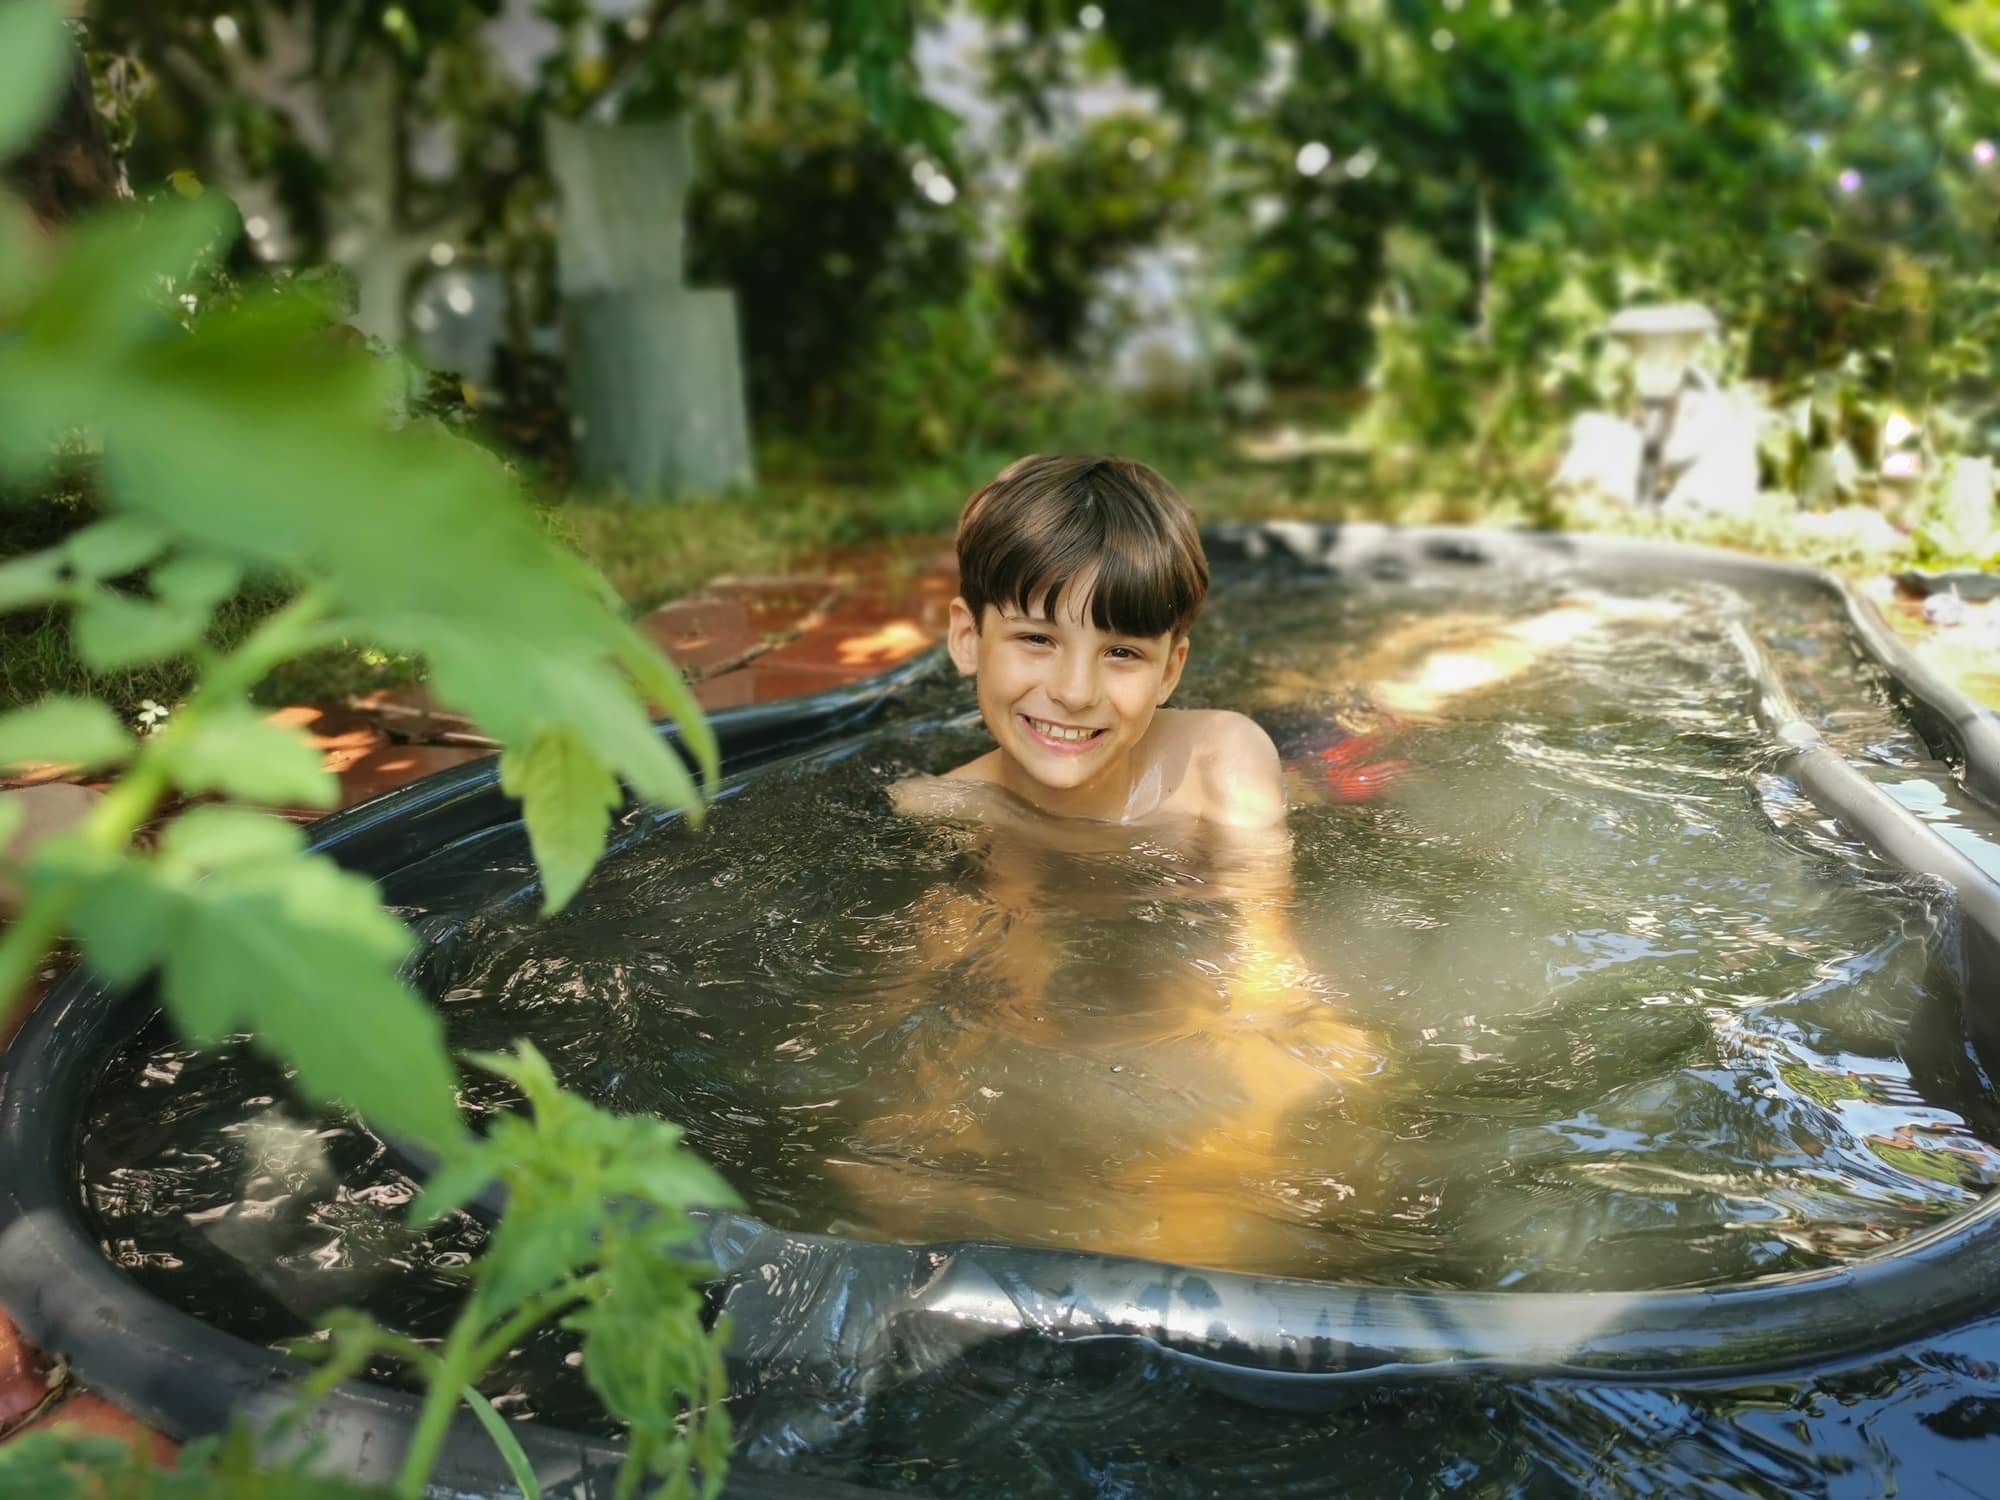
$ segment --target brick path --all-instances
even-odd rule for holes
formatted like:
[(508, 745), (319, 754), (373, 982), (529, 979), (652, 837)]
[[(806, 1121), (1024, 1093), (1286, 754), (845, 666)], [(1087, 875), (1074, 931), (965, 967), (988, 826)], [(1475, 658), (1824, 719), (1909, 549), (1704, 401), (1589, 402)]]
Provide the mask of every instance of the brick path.
[[(810, 694), (886, 670), (941, 640), (957, 576), (949, 545), (928, 544), (911, 553), (836, 556), (812, 573), (782, 577), (719, 578), (693, 596), (668, 603), (639, 620), (640, 629), (670, 653), (694, 681), (697, 699), (710, 711)], [(437, 709), (420, 687), (376, 693), (341, 703), (297, 705), (279, 710), (273, 717), (300, 730), (318, 747), (340, 784), (340, 807), (368, 800), (415, 779), (492, 753), (494, 745), (462, 717)], [(61, 1363), (26, 1344), (5, 1312), (0, 1310), (0, 1440), (51, 1427), (125, 1438), (165, 1462), (177, 1449), (171, 1441), (69, 1378)], [(36, 1003), (64, 966), (53, 960), (36, 986)], [(0, 780), (0, 787), (27, 785), (61, 775)], [(0, 1048), (11, 1038), (11, 1028), (0, 1032)], [(321, 815), (298, 809), (301, 820)]]

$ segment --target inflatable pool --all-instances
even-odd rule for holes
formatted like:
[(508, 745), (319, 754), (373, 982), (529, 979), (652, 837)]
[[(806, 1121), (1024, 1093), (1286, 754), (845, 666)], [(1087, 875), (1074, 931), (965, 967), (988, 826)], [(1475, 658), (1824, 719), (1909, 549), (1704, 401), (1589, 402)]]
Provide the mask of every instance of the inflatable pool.
[[(856, 691), (718, 718), (729, 788), (707, 836), (639, 811), (572, 914), (538, 928), (523, 833), (489, 765), (448, 773), (318, 824), (315, 844), (375, 879), (425, 942), (412, 973), (469, 1046), (527, 1033), (577, 1088), (681, 1120), (752, 1210), (708, 1218), (742, 1438), (731, 1492), (1146, 1493), (1393, 1493), (1470, 1483), (1592, 1489), (1629, 1470), (1639, 1488), (1826, 1489), (1838, 1473), (1973, 1476), (1968, 1444), (2000, 1409), (2000, 1148), (1986, 1074), (2000, 1056), (2000, 725), (1912, 662), (1866, 603), (1824, 574), (1708, 551), (1602, 538), (1275, 524), (1209, 533), (1218, 586), (1195, 699), (1347, 727), (1304, 757), (1325, 784), (1293, 828), (1299, 951), (1355, 1022), (1356, 1058), (1254, 1163), (1268, 1186), (1187, 1176), (1185, 1161), (1245, 1132), (1205, 1114), (1204, 1067), (1241, 1054), (1148, 998), (1227, 965), (1215, 870), (1157, 839), (1037, 856), (1060, 910), (1022, 910), (1060, 956), (1033, 1015), (996, 1023), (994, 954), (976, 943), (912, 966), (906, 954), (939, 911), (1016, 914), (967, 872), (995, 860), (983, 834), (888, 827), (872, 797), (888, 777), (943, 768), (976, 742), (959, 691), (912, 668)], [(422, 1162), (350, 1124), (284, 1114), (282, 1080), (245, 1057), (199, 1060), (164, 1034), (146, 990), (117, 994), (78, 973), (47, 1000), (0, 1063), (0, 1304), (89, 1383), (177, 1436), (275, 1413), (298, 1369), (272, 1348), (345, 1299), (424, 1322), (499, 1202), (423, 1244), (392, 1225)], [(615, 1460), (551, 1342), (509, 1366), (523, 1438), (549, 1493), (587, 1493)], [(357, 1383), (323, 1407), (309, 1435), (342, 1472), (386, 1478), (415, 1403), (398, 1391)], [(1493, 647), (1582, 599), (1633, 607), (1497, 687)], [(508, 1493), (506, 1473), (469, 1420), (437, 1481), (455, 1492)], [(1358, 692), (1406, 640), (1430, 687)], [(1256, 1236), (1194, 1233), (1205, 1201)]]

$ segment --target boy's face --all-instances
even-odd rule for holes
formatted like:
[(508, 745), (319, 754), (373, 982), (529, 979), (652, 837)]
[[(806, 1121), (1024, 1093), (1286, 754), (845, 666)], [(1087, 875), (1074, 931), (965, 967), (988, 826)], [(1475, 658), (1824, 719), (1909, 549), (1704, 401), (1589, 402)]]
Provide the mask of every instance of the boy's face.
[(1005, 755), (1036, 784), (1058, 793), (1091, 787), (1124, 771), (1131, 753), (1177, 684), (1189, 649), (1186, 636), (1135, 637), (1098, 629), (1089, 619), (1090, 577), (1085, 575), (1064, 588), (1054, 619), (1046, 615), (1044, 599), (1035, 598), (1026, 614), (988, 604), (978, 621), (962, 598), (953, 600), (948, 641), (952, 657), (962, 673), (975, 674), (981, 715)]

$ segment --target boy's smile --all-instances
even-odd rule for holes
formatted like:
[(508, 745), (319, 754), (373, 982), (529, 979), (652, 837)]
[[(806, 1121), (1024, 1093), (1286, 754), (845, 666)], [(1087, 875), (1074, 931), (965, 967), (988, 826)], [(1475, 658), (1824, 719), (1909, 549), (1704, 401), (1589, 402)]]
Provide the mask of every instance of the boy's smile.
[(1084, 754), (1091, 748), (1105, 732), (1102, 728), (1063, 725), (1052, 721), (1040, 720), (1024, 714), (1023, 718), (1030, 732), (1052, 752), (1064, 754)]
[(1131, 792), (1131, 753), (1178, 682), (1189, 644), (1171, 632), (1143, 638), (1100, 628), (1090, 620), (1091, 576), (1080, 576), (1061, 592), (1053, 619), (1044, 612), (1046, 594), (1033, 600), (1028, 612), (988, 605), (979, 621), (962, 598), (953, 601), (949, 639), (950, 652), (961, 671), (975, 675), (981, 714), (1001, 751), (1002, 783), (1047, 813), (1117, 819), (1124, 815)]

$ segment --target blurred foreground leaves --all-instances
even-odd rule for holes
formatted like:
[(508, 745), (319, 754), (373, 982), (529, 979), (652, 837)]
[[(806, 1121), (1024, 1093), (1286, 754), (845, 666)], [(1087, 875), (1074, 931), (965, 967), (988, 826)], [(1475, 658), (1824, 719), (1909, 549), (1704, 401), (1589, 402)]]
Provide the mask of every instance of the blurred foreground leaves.
[[(604, 580), (550, 539), (496, 458), (436, 427), (400, 417), (402, 369), (369, 353), (308, 287), (278, 282), (217, 293), (207, 275), (238, 232), (232, 205), (216, 193), (163, 197), (54, 232), (0, 193), (0, 495), (34, 495), (55, 462), (91, 470), (107, 516), (50, 548), (0, 566), (0, 608), (67, 608), (76, 653), (97, 669), (189, 656), (198, 686), (156, 732), (135, 739), (102, 703), (54, 696), (0, 718), (0, 762), (119, 768), (119, 776), (80, 826), (41, 845), (17, 873), (28, 898), (0, 941), (0, 1008), (12, 1007), (53, 942), (69, 934), (105, 980), (130, 985), (156, 974), (166, 1012), (191, 1040), (214, 1046), (242, 1035), (292, 1069), (298, 1093), (321, 1105), (343, 1104), (435, 1154), (447, 1182), (503, 1177), (516, 1202), (469, 1276), (469, 1297), (440, 1354), (372, 1328), (364, 1343), (403, 1358), (429, 1386), (397, 1483), (402, 1495), (421, 1495), (453, 1414), (480, 1375), (539, 1323), (572, 1312), (584, 1339), (588, 1379), (634, 1432), (623, 1494), (651, 1474), (684, 1491), (719, 1486), (728, 1455), (717, 1336), (702, 1329), (698, 1288), (707, 1271), (684, 1209), (733, 1199), (664, 1121), (619, 1119), (561, 1091), (537, 1057), (486, 1060), (520, 1083), (535, 1112), (475, 1144), (458, 1112), (458, 1078), (436, 1013), (399, 975), (413, 941), (367, 880), (305, 851), (305, 835), (269, 807), (329, 808), (337, 791), (312, 743), (251, 708), (248, 694), (278, 664), (344, 640), (426, 660), (433, 693), (501, 742), (505, 789), (519, 798), (552, 909), (570, 898), (600, 853), (620, 788), (698, 819), (716, 744), (677, 668), (627, 623)], [(243, 1434), (169, 1473), (143, 1478), (100, 1448), (63, 1439), (0, 1449), (0, 1492), (180, 1495), (351, 1494), (346, 1486), (260, 1474)], [(51, 4), (14, 0), (0, 11), (0, 159), (23, 145), (63, 61), (62, 27)], [(217, 609), (246, 583), (287, 601), (227, 646), (218, 641)], [(655, 731), (649, 700), (676, 718), (687, 761)]]
[[(0, 582), (11, 605), (69, 603), (77, 653), (100, 669), (189, 652), (210, 668), (194, 698), (132, 761), (157, 794), (221, 795), (261, 804), (330, 807), (335, 790), (308, 741), (252, 711), (244, 694), (276, 661), (331, 640), (360, 640), (430, 661), (435, 692), (505, 743), (509, 790), (521, 797), (536, 851), (550, 860), (552, 906), (567, 900), (600, 851), (620, 778), (656, 802), (700, 811), (694, 774), (652, 728), (647, 696), (675, 710), (702, 773), (714, 773), (714, 745), (677, 671), (625, 622), (601, 580), (551, 542), (491, 455), (434, 428), (394, 425), (383, 365), (340, 334), (311, 296), (283, 285), (253, 290), (203, 316), (201, 267), (232, 231), (227, 203), (214, 194), (192, 202), (172, 198), (84, 225), (1, 306), (0, 461), (11, 481), (34, 481), (57, 443), (100, 455), (111, 516), (49, 552), (11, 562)], [(392, 975), (402, 950), (369, 940), (363, 917), (373, 897), (314, 906), (282, 860), (219, 906), (244, 873), (181, 890), (166, 855), (133, 852), (102, 834), (53, 849), (29, 882), (77, 912), (99, 910), (114, 890), (131, 920), (90, 922), (81, 933), (91, 959), (110, 974), (165, 969), (167, 1004), (197, 1037), (250, 1028), (289, 1054), (397, 1037), (398, 1077), (356, 1073), (377, 1118), (441, 1144), (455, 1115), (441, 1044), (426, 1012)], [(9, 759), (112, 765), (136, 751), (105, 709), (58, 698), (0, 719), (0, 745)], [(247, 575), (308, 589), (227, 659), (204, 644), (213, 609)], [(312, 1002), (314, 965), (258, 968), (242, 940), (232, 965), (206, 916), (224, 931), (271, 933), (270, 959), (321, 953), (340, 979), (337, 1005)], [(302, 1074), (318, 1098), (342, 1096), (335, 1060)], [(240, 1007), (213, 1001), (210, 987), (252, 968)], [(118, 950), (120, 932), (153, 931), (158, 946)], [(154, 922), (138, 917), (174, 900), (194, 903)]]

